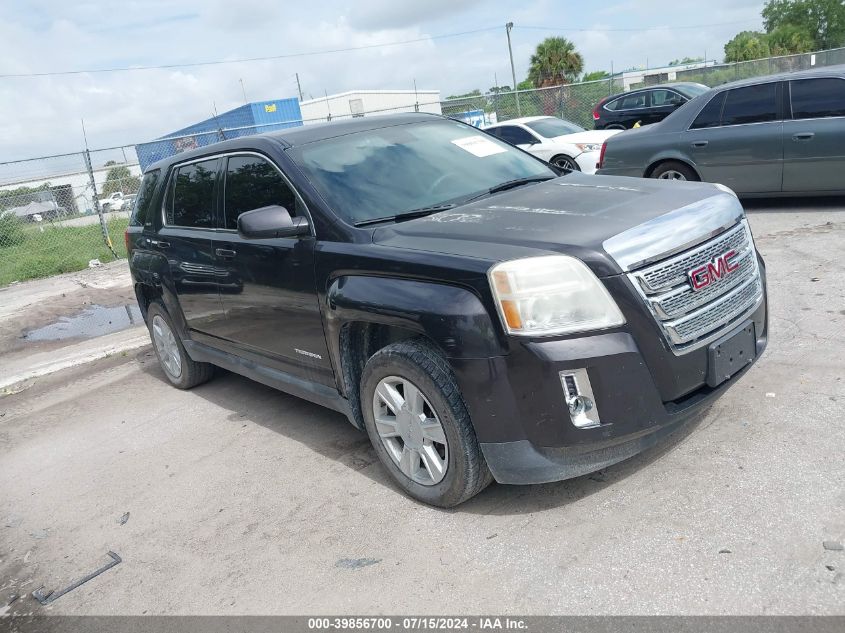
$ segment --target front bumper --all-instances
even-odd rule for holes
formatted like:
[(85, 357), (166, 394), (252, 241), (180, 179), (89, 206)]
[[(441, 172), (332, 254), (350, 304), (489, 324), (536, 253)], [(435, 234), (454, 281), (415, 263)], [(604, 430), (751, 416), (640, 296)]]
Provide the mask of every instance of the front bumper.
[[(679, 357), (667, 348), (651, 317), (643, 314), (640, 307), (633, 302), (621, 306), (628, 322), (623, 331), (552, 340), (538, 340), (516, 344), (507, 356), (485, 359), (451, 360), (474, 424), (480, 445), (490, 470), (498, 482), (513, 484), (545, 483), (580, 476), (634, 456), (698, 415), (748, 371), (746, 367), (714, 389), (706, 385), (708, 363), (707, 346)], [(572, 422), (558, 372), (586, 368), (602, 424), (591, 428), (577, 428)], [(756, 345), (755, 363), (765, 349), (768, 338), (767, 304), (765, 298), (750, 318), (755, 327)]]
[(578, 165), (582, 173), (595, 175), (600, 152), (596, 151), (587, 151), (580, 154), (574, 158), (575, 161)]

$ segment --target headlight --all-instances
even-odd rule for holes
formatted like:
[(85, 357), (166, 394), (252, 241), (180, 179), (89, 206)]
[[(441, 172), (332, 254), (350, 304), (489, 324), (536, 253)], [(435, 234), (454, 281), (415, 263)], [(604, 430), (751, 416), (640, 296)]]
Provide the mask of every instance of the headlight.
[(583, 144), (575, 144), (582, 152), (593, 151), (600, 151), (602, 143), (585, 143)]
[(625, 319), (605, 287), (582, 261), (568, 256), (542, 256), (503, 262), (492, 267), (488, 273), (491, 286), (503, 323), (510, 334), (533, 336), (562, 334), (615, 327), (625, 323)]

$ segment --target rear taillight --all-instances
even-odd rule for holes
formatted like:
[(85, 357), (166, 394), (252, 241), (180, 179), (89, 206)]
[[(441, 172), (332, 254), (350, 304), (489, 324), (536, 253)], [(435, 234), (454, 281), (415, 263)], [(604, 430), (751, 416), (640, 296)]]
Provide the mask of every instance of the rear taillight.
[(607, 145), (606, 140), (601, 147), (599, 158), (597, 165), (597, 169), (601, 169), (603, 167), (605, 156)]
[(606, 100), (607, 99), (602, 99), (595, 107), (592, 113), (592, 114), (594, 121), (596, 121), (600, 119), (600, 109)]

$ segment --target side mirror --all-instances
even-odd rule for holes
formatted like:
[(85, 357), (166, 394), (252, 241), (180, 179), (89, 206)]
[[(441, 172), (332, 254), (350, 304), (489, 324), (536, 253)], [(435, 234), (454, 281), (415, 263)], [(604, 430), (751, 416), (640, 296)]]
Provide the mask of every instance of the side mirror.
[(278, 204), (243, 212), (238, 218), (237, 222), (239, 235), (244, 238), (251, 239), (282, 237), (295, 237), (310, 234), (310, 226), (307, 218), (303, 217), (292, 218), (288, 210)]

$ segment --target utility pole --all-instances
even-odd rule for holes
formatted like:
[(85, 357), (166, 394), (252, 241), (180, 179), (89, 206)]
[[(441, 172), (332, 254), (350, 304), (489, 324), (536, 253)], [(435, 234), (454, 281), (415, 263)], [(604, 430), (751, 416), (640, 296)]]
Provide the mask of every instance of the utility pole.
[(295, 73), (298, 91), (299, 93), (299, 97), (300, 101), (304, 101), (299, 77), (298, 73), (299, 72)]
[(244, 102), (245, 106), (248, 103), (247, 98), (245, 92), (244, 83), (241, 77), (239, 80), (242, 90)]
[(510, 34), (513, 27), (513, 22), (509, 22), (505, 25), (507, 36), (510, 62), (512, 73), (513, 87), (515, 96), (517, 113), (518, 117), (521, 117), (521, 111), (518, 92), (512, 51), (511, 38)]

